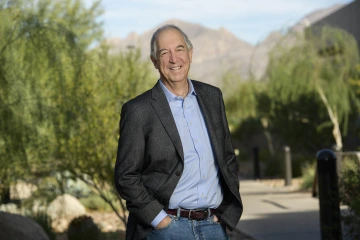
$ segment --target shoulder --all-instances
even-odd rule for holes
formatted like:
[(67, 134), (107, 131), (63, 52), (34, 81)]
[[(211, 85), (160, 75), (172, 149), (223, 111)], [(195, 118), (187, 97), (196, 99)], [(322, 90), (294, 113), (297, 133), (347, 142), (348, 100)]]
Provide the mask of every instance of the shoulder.
[(195, 91), (200, 90), (200, 91), (204, 91), (208, 94), (212, 95), (213, 94), (218, 95), (222, 95), (220, 88), (217, 87), (206, 83), (195, 80), (191, 80), (193, 84)]
[(192, 82), (194, 86), (200, 87), (206, 89), (217, 91), (221, 91), (220, 90), (218, 87), (211, 85), (210, 84), (195, 80), (192, 80), (191, 78), (191, 82)]
[(136, 97), (129, 100), (123, 104), (123, 108), (125, 106), (129, 108), (140, 108), (149, 104), (150, 103), (151, 95), (151, 89), (137, 96)]
[(150, 112), (149, 107), (151, 105), (150, 102), (152, 101), (148, 100), (151, 98), (150, 90), (147, 91), (126, 102), (121, 106), (120, 121), (120, 129), (124, 129), (124, 124), (127, 122), (132, 122), (132, 124), (137, 123), (141, 124), (143, 117), (146, 113)]

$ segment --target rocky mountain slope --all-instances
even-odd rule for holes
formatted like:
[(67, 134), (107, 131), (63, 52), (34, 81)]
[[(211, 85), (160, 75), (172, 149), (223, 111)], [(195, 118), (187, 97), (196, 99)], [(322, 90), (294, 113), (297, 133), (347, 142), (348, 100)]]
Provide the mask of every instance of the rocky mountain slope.
[(140, 47), (143, 59), (149, 59), (150, 51), (150, 40), (153, 32), (162, 25), (167, 24), (174, 24), (178, 26), (186, 32), (194, 47), (193, 59), (189, 77), (215, 85), (220, 86), (223, 74), (229, 71), (233, 71), (245, 80), (252, 76), (259, 80), (264, 75), (268, 61), (267, 55), (272, 48), (281, 41), (286, 41), (290, 46), (295, 40), (293, 33), (301, 34), (306, 27), (344, 6), (345, 5), (336, 5), (329, 8), (316, 11), (307, 15), (301, 19), (293, 26), (285, 31), (276, 30), (270, 33), (265, 39), (254, 46), (238, 38), (232, 33), (224, 28), (216, 29), (211, 29), (198, 24), (191, 23), (176, 19), (169, 20), (141, 34), (131, 33), (125, 39), (113, 38), (107, 40), (111, 47), (111, 52), (115, 53), (121, 51), (126, 51), (135, 47)]

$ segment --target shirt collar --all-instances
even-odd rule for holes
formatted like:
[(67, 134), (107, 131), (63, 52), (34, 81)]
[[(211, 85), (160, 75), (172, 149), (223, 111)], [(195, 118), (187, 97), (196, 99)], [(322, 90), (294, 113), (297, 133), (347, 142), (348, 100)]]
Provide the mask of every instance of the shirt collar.
[[(158, 82), (159, 81), (162, 88), (168, 101), (169, 102), (173, 101), (173, 100), (178, 98), (180, 96), (177, 96), (169, 90), (168, 89), (159, 78)], [(189, 87), (189, 92), (187, 96), (192, 95), (197, 95), (194, 88), (192, 83), (190, 79), (188, 79)]]

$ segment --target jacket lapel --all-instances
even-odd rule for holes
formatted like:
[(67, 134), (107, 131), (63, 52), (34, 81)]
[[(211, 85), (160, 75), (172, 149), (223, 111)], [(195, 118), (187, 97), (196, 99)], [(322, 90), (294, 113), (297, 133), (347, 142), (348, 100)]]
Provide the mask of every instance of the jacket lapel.
[(211, 97), (211, 93), (207, 93), (204, 88), (200, 87), (202, 86), (193, 81), (194, 88), (197, 94), (197, 99), (204, 118), (209, 136), (213, 151), (215, 159), (221, 159), (221, 153), (220, 155), (221, 151), (222, 153), (216, 132), (216, 126), (214, 122), (215, 117), (211, 108), (212, 106), (216, 106), (216, 102), (215, 104), (214, 101), (215, 99)]
[(152, 90), (152, 105), (161, 121), (163, 126), (168, 134), (170, 138), (181, 158), (183, 162), (184, 160), (184, 155), (181, 141), (175, 122), (169, 105), (165, 95), (161, 87), (159, 82), (157, 82), (157, 83)]

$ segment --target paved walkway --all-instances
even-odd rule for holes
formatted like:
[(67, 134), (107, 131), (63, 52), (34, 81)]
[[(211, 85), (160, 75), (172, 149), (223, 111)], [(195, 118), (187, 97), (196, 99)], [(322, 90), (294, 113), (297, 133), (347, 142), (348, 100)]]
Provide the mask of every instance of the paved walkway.
[(231, 240), (248, 240), (252, 239), (261, 240), (320, 240), (319, 212), (319, 206), (318, 199), (311, 197), (311, 193), (304, 193), (294, 192), (288, 187), (271, 187), (257, 181), (247, 180), (240, 180), (240, 191), (244, 206), (244, 211), (240, 221), (235, 232), (230, 233)]

